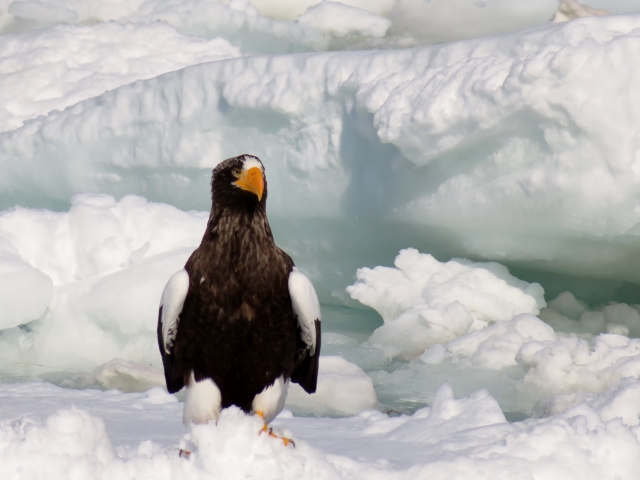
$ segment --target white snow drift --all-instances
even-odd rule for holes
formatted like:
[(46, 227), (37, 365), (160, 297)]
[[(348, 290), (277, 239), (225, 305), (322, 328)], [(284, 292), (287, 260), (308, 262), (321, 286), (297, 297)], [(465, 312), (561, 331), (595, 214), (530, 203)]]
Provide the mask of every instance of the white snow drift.
[(556, 331), (595, 334), (606, 332), (636, 337), (640, 337), (640, 305), (636, 304), (628, 305), (623, 303), (611, 302), (607, 305), (591, 309), (583, 302), (579, 300), (570, 292), (564, 292), (555, 299), (549, 302), (548, 307), (541, 311), (540, 318), (552, 326)]
[(19, 128), (24, 121), (57, 110), (61, 110), (80, 101), (97, 96), (105, 92), (140, 79), (147, 79), (194, 64), (240, 56), (240, 50), (221, 38), (207, 39), (182, 35), (169, 25), (160, 23), (145, 25), (107, 23), (91, 26), (81, 26), (59, 25), (49, 29), (15, 35), (0, 36), (0, 74), (2, 78), (2, 87), (0, 91), (0, 132)]
[(346, 289), (354, 299), (377, 310), (386, 324), (374, 332), (369, 341), (389, 346), (389, 355), (411, 358), (421, 354), (427, 348), (434, 344), (448, 342), (470, 331), (478, 330), (493, 322), (511, 320), (516, 314), (527, 313), (537, 315), (545, 305), (543, 289), (537, 284), (530, 284), (512, 277), (506, 268), (496, 263), (474, 263), (463, 260), (454, 260), (444, 263), (439, 262), (430, 254), (420, 254), (416, 249), (408, 249), (400, 252), (394, 261), (397, 268), (377, 267), (373, 269), (364, 268), (357, 271), (358, 282)]
[(318, 383), (316, 392), (309, 396), (298, 384), (290, 384), (287, 398), (286, 407), (297, 413), (313, 414), (317, 416), (336, 415), (352, 415), (365, 410), (374, 410), (377, 406), (377, 399), (371, 378), (359, 367), (338, 356), (320, 356)]
[(499, 369), (517, 364), (516, 359), (523, 345), (530, 342), (552, 343), (557, 340), (556, 334), (550, 326), (530, 314), (519, 314), (509, 321), (500, 321), (490, 326), (462, 336), (444, 345), (440, 344), (435, 345), (425, 351), (420, 357), (422, 361), (428, 364), (436, 364), (450, 358), (458, 362), (465, 360), (466, 366), (489, 369)]
[[(140, 478), (244, 478), (254, 476), (269, 479), (328, 478), (399, 479), (443, 477), (455, 479), (524, 478), (610, 479), (631, 478), (640, 467), (640, 445), (636, 425), (639, 412), (637, 382), (552, 417), (516, 423), (507, 423), (495, 400), (483, 390), (456, 400), (446, 384), (439, 390), (433, 405), (412, 415), (391, 418), (378, 412), (365, 412), (348, 419), (295, 418), (285, 412), (273, 423), (277, 432), (295, 438), (297, 448), (285, 447), (280, 440), (259, 434), (263, 423), (257, 416), (247, 416), (235, 408), (224, 409), (217, 424), (199, 425), (186, 435), (179, 421), (180, 404), (165, 393), (152, 391), (147, 394), (64, 390), (45, 384), (4, 385), (0, 387), (0, 397), (6, 407), (0, 416), (0, 474), (5, 478), (45, 475), (53, 479), (70, 477), (115, 479)], [(193, 451), (189, 460), (178, 456), (178, 445)], [(35, 404), (43, 413), (39, 415), (32, 413)], [(610, 408), (614, 403), (620, 408), (617, 413)], [(68, 408), (68, 403), (77, 404), (79, 408)], [(148, 439), (152, 432), (156, 441)]]
[[(207, 212), (183, 212), (171, 206), (151, 203), (140, 197), (128, 196), (117, 202), (110, 196), (85, 194), (74, 197), (70, 211), (65, 213), (17, 208), (0, 213), (0, 237), (4, 254), (0, 266), (5, 272), (0, 278), (2, 295), (15, 294), (8, 301), (0, 319), (2, 323), (0, 363), (5, 365), (17, 362), (32, 363), (83, 371), (117, 358), (148, 363), (157, 363), (155, 331), (159, 299), (167, 279), (181, 267), (200, 240), (208, 217)], [(16, 262), (22, 262), (23, 268), (10, 270)], [(12, 328), (33, 320), (27, 328)]]

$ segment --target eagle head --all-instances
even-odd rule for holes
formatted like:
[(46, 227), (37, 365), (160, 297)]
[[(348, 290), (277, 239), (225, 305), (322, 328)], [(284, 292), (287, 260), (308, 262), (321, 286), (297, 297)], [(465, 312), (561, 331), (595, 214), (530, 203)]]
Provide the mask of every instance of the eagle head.
[(220, 206), (238, 206), (242, 205), (253, 209), (258, 204), (266, 203), (267, 191), (266, 179), (264, 175), (264, 166), (259, 158), (252, 155), (245, 154), (222, 161), (214, 168), (211, 182), (213, 203)]

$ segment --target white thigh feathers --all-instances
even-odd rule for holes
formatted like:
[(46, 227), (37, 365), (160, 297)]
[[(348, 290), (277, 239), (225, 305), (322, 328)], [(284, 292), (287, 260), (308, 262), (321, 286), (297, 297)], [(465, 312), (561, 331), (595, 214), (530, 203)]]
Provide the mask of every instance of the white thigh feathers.
[(288, 286), (294, 312), (301, 330), (301, 335), (302, 339), (309, 348), (309, 352), (311, 356), (315, 355), (317, 343), (315, 321), (321, 321), (320, 307), (316, 292), (312, 284), (307, 277), (303, 274), (294, 266), (288, 280)]
[(186, 270), (182, 269), (170, 278), (163, 292), (160, 305), (161, 311), (160, 320), (162, 324), (162, 336), (165, 353), (171, 354), (171, 348), (175, 339), (178, 327), (180, 315), (189, 289), (189, 277)]
[(260, 393), (256, 395), (252, 403), (252, 411), (255, 413), (261, 411), (263, 416), (264, 422), (268, 424), (284, 409), (289, 384), (289, 380), (286, 380), (281, 376), (276, 379), (272, 385), (268, 386)]
[(221, 410), (221, 394), (220, 390), (214, 381), (210, 378), (206, 378), (197, 383), (193, 372), (191, 372), (190, 379), (186, 389), (186, 395), (183, 413), (183, 422), (186, 427), (191, 423), (206, 423), (210, 421), (217, 421)]

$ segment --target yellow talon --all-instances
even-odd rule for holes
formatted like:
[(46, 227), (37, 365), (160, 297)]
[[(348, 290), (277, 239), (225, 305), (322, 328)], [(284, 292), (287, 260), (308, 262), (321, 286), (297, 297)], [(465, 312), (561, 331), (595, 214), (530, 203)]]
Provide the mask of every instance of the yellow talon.
[[(281, 437), (273, 433), (273, 431), (265, 422), (262, 429), (260, 433), (267, 432), (272, 437), (280, 439), (283, 441), (284, 446), (288, 446), (290, 443), (295, 449), (295, 442), (291, 439), (285, 437)], [(263, 411), (259, 410), (255, 413), (264, 420), (264, 415)]]

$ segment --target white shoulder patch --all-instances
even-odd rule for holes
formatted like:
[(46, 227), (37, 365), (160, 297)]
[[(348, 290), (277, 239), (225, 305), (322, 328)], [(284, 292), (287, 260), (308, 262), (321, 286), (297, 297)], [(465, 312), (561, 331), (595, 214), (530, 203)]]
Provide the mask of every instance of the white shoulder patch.
[(170, 349), (176, 336), (179, 322), (179, 318), (189, 289), (189, 277), (186, 270), (182, 269), (171, 277), (164, 289), (161, 300), (160, 307), (162, 307), (162, 313), (160, 319), (162, 323), (162, 332), (165, 352), (170, 354)]
[(303, 341), (310, 347), (310, 354), (314, 356), (316, 349), (316, 337), (315, 320), (321, 320), (321, 315), (319, 303), (314, 287), (307, 277), (294, 267), (289, 276), (288, 282), (288, 286), (294, 312), (296, 314), (298, 323), (301, 328), (301, 333)]

